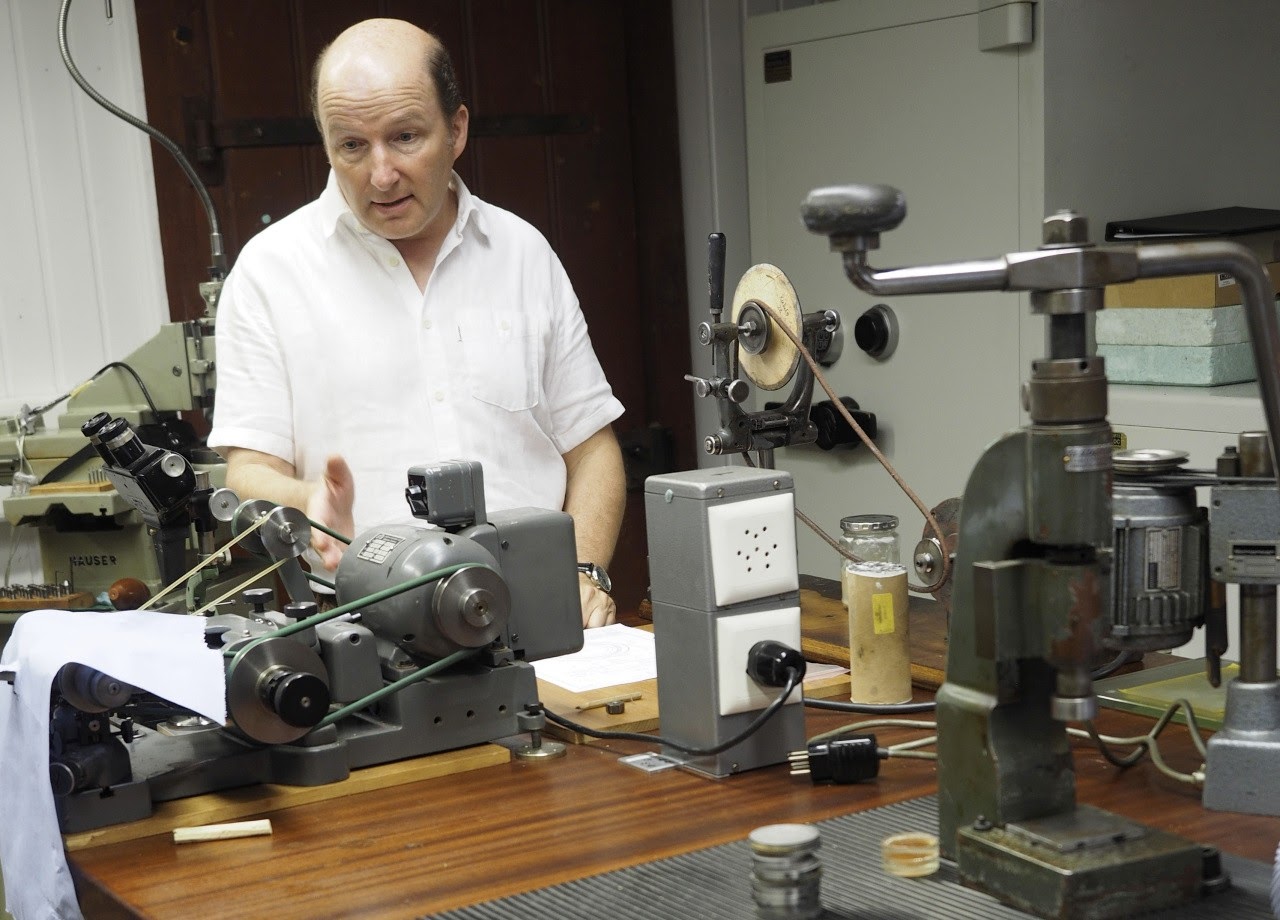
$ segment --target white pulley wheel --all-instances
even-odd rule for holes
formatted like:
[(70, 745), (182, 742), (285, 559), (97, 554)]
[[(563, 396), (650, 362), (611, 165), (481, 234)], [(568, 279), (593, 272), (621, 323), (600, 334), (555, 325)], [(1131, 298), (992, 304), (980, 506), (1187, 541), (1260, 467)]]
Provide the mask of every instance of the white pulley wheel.
[[(742, 371), (752, 383), (764, 390), (781, 389), (794, 375), (800, 360), (800, 350), (758, 305), (767, 304), (795, 334), (798, 340), (802, 335), (803, 321), (797, 295), (785, 274), (776, 266), (763, 262), (748, 269), (739, 282), (733, 298), (731, 315), (734, 323), (740, 325), (746, 320), (767, 320), (767, 326), (756, 333), (739, 339), (739, 364)], [(748, 347), (753, 340), (758, 347)]]

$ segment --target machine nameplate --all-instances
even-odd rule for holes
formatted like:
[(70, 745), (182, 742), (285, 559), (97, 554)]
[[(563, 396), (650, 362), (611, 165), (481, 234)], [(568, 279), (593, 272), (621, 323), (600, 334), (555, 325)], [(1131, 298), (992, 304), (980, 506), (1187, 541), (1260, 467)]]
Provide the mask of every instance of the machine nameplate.
[(358, 558), (379, 565), (386, 563), (388, 559), (398, 545), (403, 542), (402, 538), (379, 532), (362, 546), (358, 554)]
[(1146, 528), (1146, 590), (1177, 590), (1181, 585), (1181, 553), (1182, 535), (1181, 528)]
[(1094, 472), (1112, 469), (1112, 448), (1110, 444), (1101, 445), (1072, 445), (1067, 447), (1063, 459), (1066, 472)]

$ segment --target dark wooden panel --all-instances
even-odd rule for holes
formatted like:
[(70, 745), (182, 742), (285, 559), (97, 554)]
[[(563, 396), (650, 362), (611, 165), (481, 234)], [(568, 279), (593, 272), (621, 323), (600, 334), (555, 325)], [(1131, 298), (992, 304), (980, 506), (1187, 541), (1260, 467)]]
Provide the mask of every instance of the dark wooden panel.
[(558, 136), (551, 141), (553, 156), (552, 184), (559, 205), (555, 233), (567, 270), (577, 290), (596, 350), (617, 394), (629, 411), (618, 423), (619, 427), (644, 424), (648, 418), (644, 387), (644, 356), (641, 349), (635, 238), (636, 230), (632, 177), (623, 9), (618, 5), (583, 1), (550, 6), (546, 31), (549, 92), (554, 110), (590, 113), (595, 123), (590, 133)]
[[(218, 119), (291, 117), (305, 113), (306, 103), (297, 86), (295, 35), (292, 5), (284, 0), (246, 5), (214, 2), (209, 8), (213, 42), (212, 57)], [(301, 147), (262, 147), (225, 150), (222, 156), (226, 184), (236, 192), (229, 197), (223, 219), (228, 228), (229, 252), (237, 254), (246, 241), (271, 222), (284, 217), (308, 199), (307, 163)]]
[[(136, 12), (149, 122), (182, 148), (187, 145), (183, 100), (211, 98), (210, 37), (203, 0), (150, 0), (137, 6)], [(171, 154), (153, 142), (152, 148), (162, 247), (171, 317), (177, 320), (197, 318), (205, 311), (196, 286), (209, 278), (210, 253), (208, 220), (197, 193)], [(216, 187), (208, 190), (219, 215), (227, 208), (224, 189)]]
[[(548, 111), (545, 89), (544, 62), (538, 37), (544, 15), (543, 4), (517, 0), (495, 0), (471, 5), (469, 51), (472, 64), (469, 72), (471, 108), (474, 115), (542, 114)], [(554, 228), (555, 191), (548, 182), (547, 139), (540, 137), (494, 137), (473, 139), (476, 194), (517, 214), (538, 228), (564, 258)]]
[(678, 125), (671, 12), (667, 5), (644, 0), (630, 0), (626, 4), (626, 61), (635, 210), (637, 286), (644, 360), (645, 400), (649, 414), (643, 421), (668, 427), (673, 432), (675, 469), (695, 468), (702, 447), (695, 431), (690, 386), (683, 378), (693, 367), (688, 344), (689, 310), (686, 282)]

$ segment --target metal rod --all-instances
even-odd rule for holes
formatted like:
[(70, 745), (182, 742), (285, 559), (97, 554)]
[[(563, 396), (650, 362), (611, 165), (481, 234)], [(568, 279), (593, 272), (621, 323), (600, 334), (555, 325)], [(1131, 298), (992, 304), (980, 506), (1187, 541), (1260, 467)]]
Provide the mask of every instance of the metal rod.
[(873, 269), (865, 263), (866, 253), (861, 251), (845, 252), (843, 261), (846, 274), (853, 283), (863, 291), (882, 296), (935, 293), (1004, 290), (1007, 286), (1009, 266), (1005, 257), (893, 269)]
[(1273, 585), (1240, 585), (1240, 619), (1241, 651), (1239, 665), (1239, 680), (1246, 683), (1263, 683), (1276, 681), (1277, 654), (1276, 649), (1277, 628), (1276, 613), (1277, 588)]
[(1273, 458), (1277, 455), (1277, 438), (1280, 433), (1280, 323), (1274, 306), (1275, 296), (1269, 279), (1256, 256), (1242, 244), (1214, 241), (1148, 245), (1137, 248), (1139, 277), (1162, 277), (1197, 273), (1222, 272), (1230, 274), (1240, 287), (1250, 335), (1250, 341), (1258, 377), (1258, 383)]

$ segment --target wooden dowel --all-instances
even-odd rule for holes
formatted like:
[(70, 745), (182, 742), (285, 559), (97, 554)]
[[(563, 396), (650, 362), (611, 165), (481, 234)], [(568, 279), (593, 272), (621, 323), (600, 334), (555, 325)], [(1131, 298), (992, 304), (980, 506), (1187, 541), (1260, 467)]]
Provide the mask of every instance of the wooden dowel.
[(272, 831), (270, 819), (261, 819), (238, 822), (190, 827), (180, 827), (173, 830), (174, 843), (184, 843), (231, 839), (250, 836), (271, 835)]

